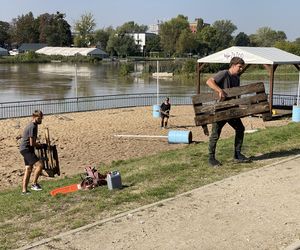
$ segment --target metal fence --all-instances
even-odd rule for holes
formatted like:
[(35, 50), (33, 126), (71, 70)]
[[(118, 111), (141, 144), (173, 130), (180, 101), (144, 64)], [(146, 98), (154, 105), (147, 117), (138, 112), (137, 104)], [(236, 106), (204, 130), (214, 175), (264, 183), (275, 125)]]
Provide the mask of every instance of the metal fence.
[[(38, 100), (14, 102), (10, 102), (0, 103), (0, 119), (30, 116), (36, 109), (42, 110), (44, 114), (54, 114), (76, 112), (90, 111), (107, 109), (133, 107), (149, 106), (157, 104), (157, 93), (148, 93), (146, 94), (138, 94), (116, 95), (95, 96), (87, 97), (70, 98), (60, 99)], [(174, 105), (183, 105), (192, 104), (191, 95), (181, 95), (168, 95)], [(162, 102), (167, 94), (161, 93), (159, 100)]]
[[(42, 110), (44, 114), (54, 114), (76, 112), (90, 111), (108, 109), (119, 108), (134, 107), (149, 106), (157, 104), (157, 93), (148, 93), (146, 94), (138, 94), (116, 95), (95, 96), (87, 97), (69, 98), (61, 99), (39, 100), (0, 103), (0, 119), (14, 118), (19, 117), (31, 116), (32, 112), (37, 109)], [(162, 102), (165, 96), (169, 96), (173, 105), (188, 105), (192, 104), (191, 95), (182, 95), (178, 94), (168, 95), (161, 92), (159, 101)], [(296, 101), (296, 96), (288, 95), (273, 95), (273, 106), (292, 107)]]

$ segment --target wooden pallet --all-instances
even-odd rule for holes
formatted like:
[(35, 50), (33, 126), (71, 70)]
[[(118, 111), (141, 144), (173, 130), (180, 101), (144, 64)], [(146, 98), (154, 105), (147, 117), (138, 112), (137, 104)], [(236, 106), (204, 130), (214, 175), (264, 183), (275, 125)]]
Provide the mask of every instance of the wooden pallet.
[[(43, 170), (47, 173), (49, 177), (55, 177), (55, 175), (61, 176), (60, 175), (60, 170), (58, 156), (57, 150), (55, 145), (42, 144), (43, 148), (40, 148), (36, 149), (37, 157), (38, 155), (39, 159), (43, 162)], [(44, 147), (47, 146), (47, 148)]]
[(49, 130), (50, 129), (46, 128), (45, 133), (45, 137), (46, 143), (42, 144), (42, 148), (40, 148), (36, 149), (37, 153), (37, 155), (42, 162), (43, 164), (43, 170), (47, 173), (49, 177), (53, 177), (56, 175), (60, 176), (60, 170), (58, 156), (56, 145), (51, 145), (50, 135)]
[(251, 84), (232, 88), (224, 89), (227, 95), (226, 100), (222, 101), (218, 101), (219, 97), (216, 93), (205, 93), (196, 95), (192, 97), (192, 99), (195, 115), (195, 122), (196, 126), (204, 126), (211, 123), (224, 120), (228, 120), (234, 118), (240, 118), (256, 114), (262, 114), (264, 120), (268, 120), (272, 119), (269, 105), (265, 91), (264, 84), (261, 82)]

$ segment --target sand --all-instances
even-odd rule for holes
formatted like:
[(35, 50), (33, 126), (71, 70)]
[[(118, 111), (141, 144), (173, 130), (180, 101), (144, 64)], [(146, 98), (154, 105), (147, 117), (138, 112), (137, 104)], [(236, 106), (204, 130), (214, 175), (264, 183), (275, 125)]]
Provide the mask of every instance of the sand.
[[(160, 129), (160, 119), (152, 117), (152, 107), (145, 107), (105, 110), (99, 111), (61, 114), (55, 115), (45, 115), (43, 122), (39, 127), (39, 138), (40, 142), (45, 142), (45, 128), (49, 128), (51, 143), (56, 145), (58, 151), (61, 173), (60, 177), (54, 178), (61, 178), (79, 173), (84, 173), (84, 166), (96, 166), (100, 163), (108, 164), (113, 161), (139, 157), (186, 146), (186, 144), (169, 144), (167, 138), (130, 138), (116, 137), (116, 135), (142, 135), (167, 136), (169, 130), (192, 130), (193, 142), (203, 142), (208, 141), (208, 137), (204, 135), (201, 127), (196, 127), (194, 121), (194, 112), (192, 106), (173, 106), (169, 123), (168, 129)], [(31, 122), (31, 117), (0, 120), (1, 131), (0, 132), (0, 150), (1, 154), (0, 171), (1, 180), (0, 185), (0, 190), (9, 187), (15, 187), (21, 185), (24, 168), (23, 159), (19, 152), (18, 148), (23, 130), (27, 123)], [(260, 118), (256, 117), (243, 118), (243, 122), (247, 131), (264, 128), (271, 126), (280, 126), (289, 123), (290, 119), (277, 120), (273, 121), (265, 122)], [(221, 139), (234, 135), (234, 130), (227, 124), (222, 131)], [(51, 180), (51, 178), (46, 176), (41, 176), (41, 180)]]

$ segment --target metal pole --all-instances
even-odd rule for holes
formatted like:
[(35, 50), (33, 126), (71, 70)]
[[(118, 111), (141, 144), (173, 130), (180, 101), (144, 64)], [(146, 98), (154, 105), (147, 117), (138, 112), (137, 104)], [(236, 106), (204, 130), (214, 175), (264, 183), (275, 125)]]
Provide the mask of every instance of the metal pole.
[(77, 77), (77, 65), (75, 62), (75, 95), (77, 99), (78, 97), (78, 92)]
[(157, 59), (157, 105), (159, 105), (159, 62)]

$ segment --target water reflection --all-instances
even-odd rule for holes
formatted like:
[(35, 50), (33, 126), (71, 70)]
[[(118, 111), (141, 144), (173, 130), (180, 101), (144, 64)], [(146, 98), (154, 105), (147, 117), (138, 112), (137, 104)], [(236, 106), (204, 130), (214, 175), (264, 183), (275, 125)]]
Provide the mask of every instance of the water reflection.
[[(52, 63), (47, 64), (18, 64), (14, 65), (8, 64), (0, 64), (0, 102), (16, 101), (63, 98), (80, 96), (90, 96), (139, 93), (156, 93), (157, 87), (157, 83), (156, 79), (151, 77), (145, 78), (140, 77), (144, 67), (153, 67), (146, 63), (137, 63), (135, 66), (135, 73), (130, 77), (123, 78), (119, 76), (119, 64), (115, 63), (104, 63), (100, 65), (82, 64), (74, 65), (76, 64)], [(159, 89), (160, 93), (193, 95), (195, 92), (195, 80), (184, 80), (184, 81), (168, 79), (160, 79), (159, 83), (160, 87)], [(291, 94), (297, 92), (297, 82), (286, 82), (277, 84), (275, 80), (274, 93)], [(268, 93), (268, 79), (264, 80), (267, 91)], [(200, 90), (205, 91), (205, 83)], [(75, 75), (77, 70), (77, 82)], [(252, 83), (256, 81), (248, 81)], [(202, 79), (203, 83), (206, 80)], [(243, 83), (247, 82), (242, 80)]]

